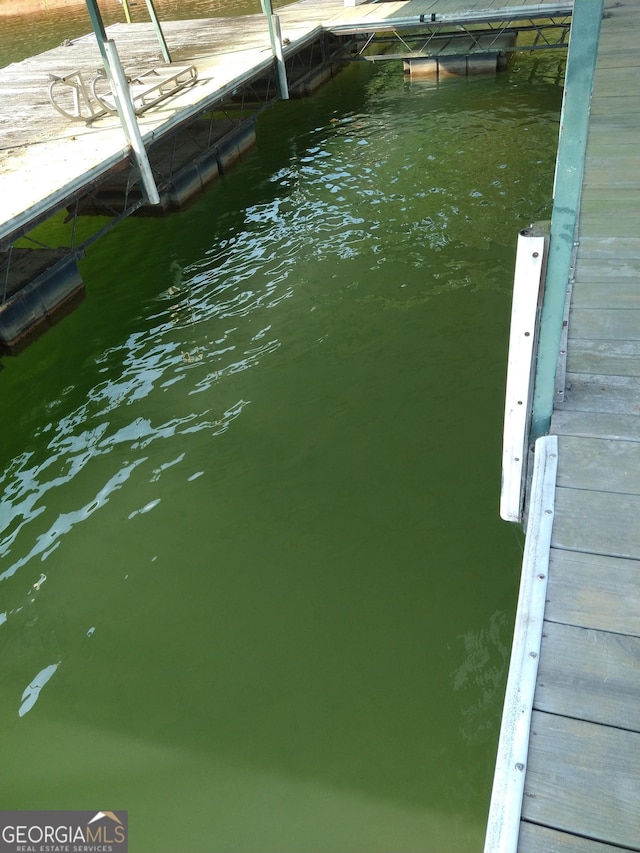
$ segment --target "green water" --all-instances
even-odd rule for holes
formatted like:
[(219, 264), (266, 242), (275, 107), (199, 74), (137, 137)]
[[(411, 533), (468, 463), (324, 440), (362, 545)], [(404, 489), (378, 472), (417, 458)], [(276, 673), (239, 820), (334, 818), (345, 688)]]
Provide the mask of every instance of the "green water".
[(522, 57), (512, 71), (495, 78), (456, 82), (437, 88), (404, 84), (398, 66), (353, 66), (311, 99), (279, 105), (260, 118), (257, 148), (186, 211), (163, 220), (128, 220), (92, 247), (81, 267), (88, 293), (84, 305), (1, 371), (2, 561), (0, 585), (2, 808), (128, 809), (133, 853), (468, 853), (482, 849), (523, 546), (518, 531), (498, 519), (503, 394), (516, 231), (549, 212), (560, 102), (556, 57), (538, 61)]

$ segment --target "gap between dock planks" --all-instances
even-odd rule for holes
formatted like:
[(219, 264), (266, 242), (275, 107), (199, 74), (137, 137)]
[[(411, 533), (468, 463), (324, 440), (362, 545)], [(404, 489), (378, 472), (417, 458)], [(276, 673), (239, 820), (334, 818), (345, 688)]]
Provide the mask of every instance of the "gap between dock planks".
[(625, 853), (625, 848), (595, 841), (587, 838), (556, 830), (551, 828), (526, 821), (522, 821), (519, 836), (518, 853)]

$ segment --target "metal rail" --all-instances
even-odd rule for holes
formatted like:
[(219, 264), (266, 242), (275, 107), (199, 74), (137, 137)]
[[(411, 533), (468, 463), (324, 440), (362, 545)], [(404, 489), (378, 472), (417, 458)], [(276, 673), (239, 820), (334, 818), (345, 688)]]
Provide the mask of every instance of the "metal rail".
[[(357, 48), (344, 56), (351, 61), (363, 58), (369, 61), (395, 60), (434, 56), (484, 54), (499, 51), (504, 52), (564, 49), (568, 47), (571, 22), (571, 15), (564, 10), (560, 13), (542, 21), (532, 17), (513, 17), (490, 20), (443, 19), (422, 21), (418, 18), (394, 20), (393, 23), (339, 26), (331, 27), (330, 31), (336, 35), (352, 35)], [(530, 43), (515, 45), (504, 44), (504, 36), (526, 33), (532, 36)], [(380, 46), (378, 53), (371, 52), (372, 46)]]
[(518, 239), (513, 291), (505, 398), (500, 506), (501, 519), (513, 522), (521, 522), (522, 518), (529, 452), (529, 427), (531, 418), (533, 382), (538, 333), (539, 313), (544, 285), (544, 278), (548, 232), (539, 226), (533, 226), (520, 232)]
[(536, 441), (530, 506), (510, 664), (505, 697), (484, 851), (488, 853), (516, 853), (528, 756), (530, 726), (540, 653), (548, 576), (551, 535), (553, 526), (558, 447), (557, 436), (544, 436)]
[(548, 432), (555, 400), (563, 398), (556, 387), (556, 376), (561, 348), (563, 318), (575, 249), (575, 238), (581, 195), (591, 98), (604, 2), (600, 0), (576, 4), (568, 55), (557, 158), (545, 296), (542, 309), (538, 355), (534, 392), (531, 434), (535, 438)]
[(384, 19), (377, 21), (369, 20), (365, 23), (357, 24), (350, 23), (329, 25), (325, 29), (340, 35), (368, 32), (422, 27), (426, 24), (438, 28), (445, 26), (457, 26), (464, 27), (476, 24), (485, 24), (511, 22), (514, 27), (521, 21), (531, 21), (571, 17), (573, 10), (573, 0), (566, 0), (555, 4), (540, 4), (514, 7), (504, 10), (475, 12), (459, 13), (421, 15), (402, 18)]

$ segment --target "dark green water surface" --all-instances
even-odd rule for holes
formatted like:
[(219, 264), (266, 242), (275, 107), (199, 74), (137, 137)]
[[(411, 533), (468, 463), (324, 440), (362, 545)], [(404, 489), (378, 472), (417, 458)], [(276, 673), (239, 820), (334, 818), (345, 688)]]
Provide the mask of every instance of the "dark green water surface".
[(81, 307), (0, 372), (3, 540), (0, 592), (2, 808), (128, 809), (132, 853), (470, 853), (482, 848), (522, 554), (520, 533), (499, 520), (500, 451), (508, 327), (517, 230), (549, 213), (561, 91), (556, 82), (557, 57), (536, 62), (524, 56), (505, 75), (433, 87), (406, 84), (397, 65), (351, 67), (311, 99), (279, 105), (259, 119), (257, 148), (186, 211), (162, 220), (128, 220), (92, 247), (81, 265), (88, 296)]

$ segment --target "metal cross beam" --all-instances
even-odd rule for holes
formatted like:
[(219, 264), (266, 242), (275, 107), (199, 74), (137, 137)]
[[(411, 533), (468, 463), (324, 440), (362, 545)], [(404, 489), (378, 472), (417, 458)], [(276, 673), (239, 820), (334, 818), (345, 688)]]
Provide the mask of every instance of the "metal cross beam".
[(466, 27), (473, 25), (487, 25), (508, 21), (516, 28), (519, 21), (540, 21), (570, 17), (573, 11), (573, 0), (566, 0), (555, 4), (548, 3), (515, 7), (493, 11), (488, 10), (477, 12), (440, 14), (436, 13), (416, 15), (403, 18), (381, 18), (377, 21), (369, 17), (365, 23), (355, 24), (335, 24), (326, 28), (337, 35), (356, 35), (366, 32), (404, 29), (431, 26), (436, 28), (457, 26)]
[[(352, 37), (350, 59), (366, 59), (370, 61), (393, 60), (446, 55), (491, 53), (498, 49), (505, 52), (524, 51), (535, 51), (545, 49), (561, 49), (568, 48), (571, 16), (563, 16), (543, 21), (522, 18), (471, 24), (459, 23), (452, 25), (427, 25), (408, 27), (404, 29), (395, 26), (384, 29), (351, 31)], [(525, 33), (533, 37), (530, 42), (513, 46), (502, 42), (503, 36)], [(358, 49), (353, 50), (354, 41)], [(372, 50), (373, 45), (380, 46)]]

